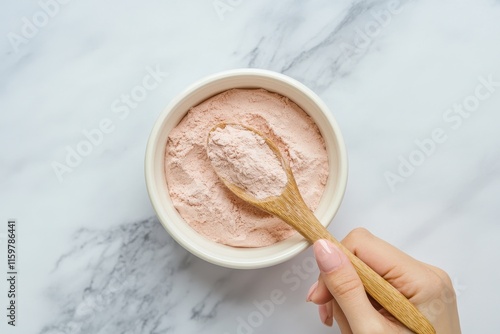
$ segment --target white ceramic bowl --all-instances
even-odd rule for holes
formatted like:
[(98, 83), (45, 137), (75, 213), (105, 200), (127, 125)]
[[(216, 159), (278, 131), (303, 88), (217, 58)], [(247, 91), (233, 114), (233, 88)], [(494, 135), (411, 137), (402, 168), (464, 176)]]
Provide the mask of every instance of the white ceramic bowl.
[(164, 169), (165, 146), (170, 132), (186, 114), (190, 108), (219, 93), (232, 88), (263, 88), (269, 91), (278, 93), (291, 99), (310, 115), (318, 126), (325, 140), (329, 163), (329, 175), (325, 191), (315, 214), (324, 226), (328, 226), (339, 208), (345, 191), (347, 179), (347, 159), (345, 145), (337, 124), (328, 108), (315, 93), (299, 82), (287, 76), (271, 71), (256, 69), (239, 69), (218, 73), (205, 78), (193, 84), (175, 98), (160, 115), (151, 132), (147, 147), (145, 161), (145, 174), (147, 187), (151, 202), (161, 222), (165, 228), (176, 241), (193, 254), (209, 262), (225, 267), (243, 269), (262, 268), (286, 261), (307, 248), (309, 244), (303, 237), (298, 234), (288, 239), (269, 246), (258, 248), (237, 248), (216, 243), (200, 235), (186, 223), (174, 207), (167, 190)]

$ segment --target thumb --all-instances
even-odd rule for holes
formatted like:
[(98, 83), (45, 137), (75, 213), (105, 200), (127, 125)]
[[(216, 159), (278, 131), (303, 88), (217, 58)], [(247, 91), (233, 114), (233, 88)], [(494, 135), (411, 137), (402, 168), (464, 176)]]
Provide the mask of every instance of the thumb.
[(353, 332), (363, 332), (367, 327), (379, 322), (381, 315), (374, 309), (369, 300), (365, 291), (362, 283), (353, 266), (345, 254), (339, 248), (329, 241), (321, 239), (315, 242), (313, 247), (316, 260), (323, 280), (328, 289), (344, 313)]

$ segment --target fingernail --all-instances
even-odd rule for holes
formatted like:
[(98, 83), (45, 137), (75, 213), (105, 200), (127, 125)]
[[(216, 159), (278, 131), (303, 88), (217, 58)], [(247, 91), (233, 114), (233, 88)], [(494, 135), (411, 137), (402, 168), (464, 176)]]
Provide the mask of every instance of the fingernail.
[(319, 308), (319, 313), (320, 319), (322, 323), (328, 326), (332, 326), (333, 324), (333, 318), (329, 315), (328, 311), (327, 304), (323, 305), (320, 305)]
[(315, 242), (313, 247), (315, 256), (318, 266), (321, 271), (325, 273), (329, 273), (337, 268), (342, 264), (342, 260), (340, 256), (340, 250), (333, 244), (329, 241), (322, 239)]
[(306, 302), (308, 302), (312, 301), (312, 298), (311, 298), (314, 293), (317, 290), (318, 284), (317, 280), (310, 288), (307, 295), (306, 300)]

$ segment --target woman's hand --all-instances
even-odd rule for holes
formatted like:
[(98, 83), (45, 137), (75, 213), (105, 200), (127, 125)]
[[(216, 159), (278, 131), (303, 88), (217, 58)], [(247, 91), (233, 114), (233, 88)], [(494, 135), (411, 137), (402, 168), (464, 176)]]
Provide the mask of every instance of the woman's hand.
[[(341, 243), (408, 298), (433, 324), (438, 334), (461, 334), (455, 294), (450, 278), (444, 271), (438, 268), (418, 261), (384, 241), (376, 237), (364, 229), (355, 229)], [(314, 245), (314, 252), (320, 271), (319, 279), (310, 289), (307, 300), (319, 305), (319, 311), (322, 322), (331, 327), (334, 318), (343, 334), (352, 333), (357, 334), (372, 333), (412, 333), (375, 301), (367, 295), (360, 279), (346, 255), (330, 242), (326, 240), (319, 240)]]

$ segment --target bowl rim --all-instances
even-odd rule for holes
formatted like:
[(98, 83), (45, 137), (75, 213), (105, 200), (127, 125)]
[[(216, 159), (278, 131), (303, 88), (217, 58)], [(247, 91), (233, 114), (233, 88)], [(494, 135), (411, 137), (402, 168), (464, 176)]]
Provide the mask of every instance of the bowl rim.
[[(164, 221), (168, 217), (164, 217), (162, 210), (163, 205), (160, 199), (156, 194), (157, 182), (155, 175), (155, 154), (158, 148), (160, 134), (169, 115), (180, 104), (201, 88), (218, 81), (234, 77), (245, 76), (262, 77), (279, 81), (300, 91), (317, 106), (333, 130), (338, 158), (338, 166), (336, 187), (337, 195), (331, 205), (335, 208), (331, 217), (327, 222), (321, 224), (328, 226), (336, 215), (344, 197), (347, 184), (348, 163), (345, 143), (339, 127), (329, 108), (316, 93), (300, 82), (283, 74), (269, 70), (250, 68), (242, 68), (218, 72), (204, 77), (192, 83), (172, 99), (156, 119), (147, 142), (144, 165), (145, 180), (148, 194), (153, 207), (160, 222), (174, 240), (191, 253), (208, 262), (224, 267), (242, 269), (253, 269), (267, 267), (281, 263), (299, 254), (310, 245), (308, 241), (304, 239), (297, 241), (280, 254), (263, 258), (258, 261), (221, 259), (200, 246), (188, 241), (182, 236), (178, 234), (176, 229)], [(202, 101), (211, 97), (204, 97)]]

